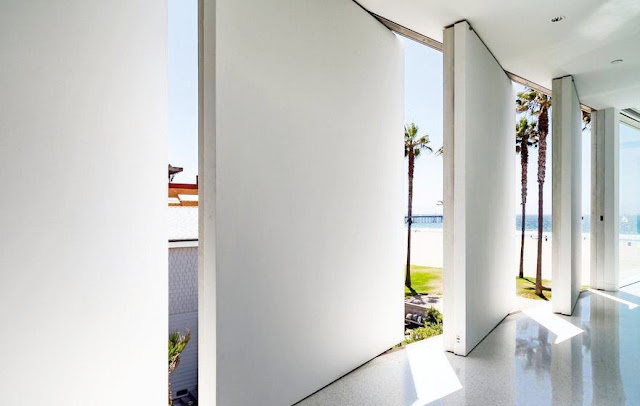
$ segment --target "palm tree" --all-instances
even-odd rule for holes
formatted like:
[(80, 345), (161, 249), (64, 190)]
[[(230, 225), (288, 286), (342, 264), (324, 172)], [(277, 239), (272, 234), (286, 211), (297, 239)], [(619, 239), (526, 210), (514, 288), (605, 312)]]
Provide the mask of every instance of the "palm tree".
[(519, 274), (519, 278), (523, 278), (523, 259), (524, 253), (526, 209), (527, 192), (527, 184), (529, 147), (537, 145), (537, 135), (535, 127), (535, 122), (529, 121), (527, 117), (522, 117), (516, 125), (516, 153), (520, 154), (521, 172), (521, 196), (522, 216), (521, 239)]
[(535, 293), (539, 296), (543, 296), (541, 279), (542, 275), (542, 244), (543, 222), (543, 186), (545, 178), (546, 166), (546, 160), (547, 138), (549, 127), (548, 116), (551, 105), (551, 97), (543, 93), (526, 87), (525, 91), (517, 93), (516, 108), (517, 112), (524, 112), (530, 117), (534, 118), (538, 137), (538, 218), (538, 236), (536, 278), (536, 284)]
[(588, 128), (590, 131), (591, 127), (591, 113), (582, 110), (582, 125), (583, 123), (582, 130), (583, 132), (587, 130)]
[[(169, 376), (178, 367), (180, 360), (180, 356), (186, 347), (190, 339), (190, 332), (188, 329), (185, 335), (183, 335), (177, 331), (172, 332), (169, 336), (168, 347), (168, 372)], [(168, 396), (169, 394), (168, 404), (171, 406), (172, 404), (172, 397), (171, 384), (169, 381), (168, 387), (169, 391)]]
[(407, 256), (405, 282), (406, 287), (414, 294), (416, 293), (411, 284), (410, 266), (411, 244), (412, 207), (414, 170), (415, 158), (419, 156), (422, 150), (426, 150), (433, 152), (432, 148), (429, 145), (430, 141), (428, 135), (418, 138), (418, 128), (413, 122), (404, 128), (404, 154), (408, 159), (408, 211), (407, 224), (408, 228), (407, 247)]

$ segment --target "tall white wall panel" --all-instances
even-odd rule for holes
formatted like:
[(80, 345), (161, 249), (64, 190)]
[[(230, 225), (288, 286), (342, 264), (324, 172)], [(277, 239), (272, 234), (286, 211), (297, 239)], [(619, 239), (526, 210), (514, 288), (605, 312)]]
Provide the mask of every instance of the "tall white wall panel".
[(582, 150), (582, 122), (580, 104), (572, 76), (553, 79), (552, 100), (552, 132), (553, 136), (552, 151), (552, 229), (553, 240), (552, 251), (552, 266), (553, 294), (552, 307), (554, 312), (570, 315), (579, 296), (581, 285), (581, 258), (582, 236), (581, 228), (582, 216), (581, 210), (582, 166), (581, 156)]
[(217, 404), (226, 406), (255, 404), (279, 406), (293, 404), (394, 345), (403, 339), (402, 205), (403, 159), (403, 52), (398, 38), (350, 0), (284, 1), (218, 0), (216, 5), (215, 56), (216, 91), (215, 161), (205, 153), (205, 188), (212, 187), (215, 172), (215, 220), (205, 219), (204, 229), (216, 230), (217, 336)]
[(167, 243), (166, 220), (167, 116), (167, 9), (163, 2), (136, 0), (119, 3), (72, 0), (62, 2), (3, 0), (0, 15), (0, 175), (3, 185), (0, 212), (0, 317), (3, 326), (0, 347), (4, 349), (0, 377), (0, 390), (4, 403), (19, 405), (61, 405), (65, 404), (110, 405), (121, 404), (158, 405), (167, 403)]
[(217, 392), (217, 361), (216, 357), (217, 338), (216, 249), (216, 103), (216, 0), (198, 0), (199, 67), (198, 71), (199, 105), (198, 185), (199, 200), (198, 205), (198, 379), (198, 403), (205, 405), (215, 405)]
[(618, 109), (611, 108), (591, 112), (591, 152), (592, 156), (591, 201), (591, 254), (590, 284), (592, 288), (614, 291), (618, 290), (620, 284), (619, 265), (619, 130), (620, 122)]
[(511, 81), (478, 36), (465, 21), (445, 29), (444, 35), (445, 115), (444, 141), (445, 163), (444, 293), (445, 348), (462, 356), (467, 354), (511, 311), (515, 292), (515, 249), (513, 242), (515, 207), (514, 197), (515, 173), (513, 164), (514, 138), (514, 94)]

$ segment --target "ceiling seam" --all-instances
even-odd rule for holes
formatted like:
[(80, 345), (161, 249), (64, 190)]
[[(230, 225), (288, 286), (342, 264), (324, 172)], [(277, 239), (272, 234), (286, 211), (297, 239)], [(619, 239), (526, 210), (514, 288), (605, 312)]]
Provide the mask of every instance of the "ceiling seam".
[[(355, 0), (351, 0), (386, 27), (397, 34), (427, 46), (438, 51), (443, 52), (443, 43), (404, 26), (370, 11)], [(551, 97), (551, 90), (543, 86), (504, 69), (493, 53), (467, 19), (463, 19), (442, 28), (450, 27), (460, 22), (466, 21), (469, 26), (476, 34), (482, 43), (511, 81), (515, 82), (547, 95)], [(590, 113), (595, 109), (581, 103), (581, 110)]]

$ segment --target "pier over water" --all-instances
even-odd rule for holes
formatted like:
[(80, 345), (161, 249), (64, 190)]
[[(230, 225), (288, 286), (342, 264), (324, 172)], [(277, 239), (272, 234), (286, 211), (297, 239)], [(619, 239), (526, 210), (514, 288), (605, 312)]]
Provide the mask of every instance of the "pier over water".
[[(415, 215), (411, 216), (411, 223), (414, 224), (437, 223), (442, 223), (443, 221), (443, 215)], [(405, 224), (408, 224), (409, 218), (409, 216), (405, 216)]]

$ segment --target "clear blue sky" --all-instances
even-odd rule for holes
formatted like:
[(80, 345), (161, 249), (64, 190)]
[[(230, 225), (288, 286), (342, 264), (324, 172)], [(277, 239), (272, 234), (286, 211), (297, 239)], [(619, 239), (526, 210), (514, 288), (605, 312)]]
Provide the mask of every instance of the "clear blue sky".
[(176, 175), (173, 182), (190, 183), (195, 183), (198, 169), (198, 93), (197, 4), (197, 0), (169, 0), (168, 35), (168, 70), (169, 92), (169, 163), (184, 168), (184, 172)]
[[(430, 145), (435, 151), (443, 145), (443, 70), (442, 53), (418, 43), (401, 37), (405, 48), (405, 123), (415, 123), (419, 129), (418, 135), (429, 135)], [(413, 212), (417, 214), (442, 214), (442, 207), (436, 204), (443, 199), (443, 158), (427, 152), (420, 155), (416, 160), (414, 177), (413, 200)], [(405, 179), (405, 197), (408, 183)]]

